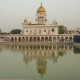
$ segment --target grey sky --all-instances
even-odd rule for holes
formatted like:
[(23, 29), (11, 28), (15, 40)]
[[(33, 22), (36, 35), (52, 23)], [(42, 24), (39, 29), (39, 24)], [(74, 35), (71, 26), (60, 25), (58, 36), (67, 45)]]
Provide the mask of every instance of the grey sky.
[(2, 31), (6, 31), (7, 32), (11, 30), (11, 29), (18, 28), (22, 29), (22, 27), (21, 23), (23, 23), (24, 19), (28, 17), (28, 21), (30, 21), (31, 19), (32, 23), (35, 23), (35, 17), (37, 9), (40, 5), (40, 2), (43, 2), (43, 5), (46, 10), (48, 22), (47, 20), (48, 25), (49, 24), (51, 24), (54, 19), (59, 23), (57, 24), (63, 25), (70, 29), (74, 29), (80, 27), (80, 0), (0, 0), (0, 29), (1, 27)]

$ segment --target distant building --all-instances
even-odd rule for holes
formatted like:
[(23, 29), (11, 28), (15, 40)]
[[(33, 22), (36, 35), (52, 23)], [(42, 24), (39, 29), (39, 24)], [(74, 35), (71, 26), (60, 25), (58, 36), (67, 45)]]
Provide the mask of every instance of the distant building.
[(0, 28), (0, 33), (2, 33), (2, 30)]
[(80, 34), (80, 28), (76, 28), (76, 30), (68, 30), (68, 34), (74, 34), (75, 35)]

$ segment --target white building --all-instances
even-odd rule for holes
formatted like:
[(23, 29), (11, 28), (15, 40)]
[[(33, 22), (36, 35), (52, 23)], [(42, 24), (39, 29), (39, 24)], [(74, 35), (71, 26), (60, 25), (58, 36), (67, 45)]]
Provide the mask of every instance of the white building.
[(42, 6), (42, 2), (41, 5), (37, 10), (36, 17), (35, 21), (36, 19), (36, 24), (32, 24), (31, 22), (28, 23), (27, 19), (25, 19), (23, 25), (22, 23), (23, 27), (23, 35), (30, 35), (28, 36), (32, 35), (30, 36), (35, 35), (36, 37), (36, 35), (38, 36), (41, 35), (39, 36), (43, 35), (41, 36), (45, 35), (49, 35), (47, 36), (52, 35), (58, 35), (58, 26), (56, 21), (54, 19), (53, 24), (54, 25), (48, 25), (46, 24), (47, 20), (46, 16), (47, 18), (47, 16), (45, 8)]

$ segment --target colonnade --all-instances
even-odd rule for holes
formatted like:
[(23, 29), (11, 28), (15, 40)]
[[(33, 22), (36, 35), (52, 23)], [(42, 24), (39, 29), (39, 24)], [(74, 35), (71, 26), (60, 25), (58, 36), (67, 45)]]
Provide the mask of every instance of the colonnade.
[(10, 37), (10, 42), (73, 42), (74, 38), (73, 36), (39, 36), (41, 37), (35, 36), (31, 36), (33, 37), (29, 36), (28, 37), (26, 36), (12, 36), (14, 37)]

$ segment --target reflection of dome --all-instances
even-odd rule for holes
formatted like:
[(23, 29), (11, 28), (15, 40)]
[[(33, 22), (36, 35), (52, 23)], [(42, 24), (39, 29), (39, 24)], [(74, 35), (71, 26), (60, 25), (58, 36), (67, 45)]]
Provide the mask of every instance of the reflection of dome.
[(37, 71), (41, 74), (45, 74), (46, 72), (46, 70), (44, 69), (40, 69)]
[(46, 11), (42, 5), (42, 2), (41, 5), (38, 9), (37, 12), (40, 13), (45, 13)]
[(23, 21), (27, 23), (27, 19), (26, 19)]

